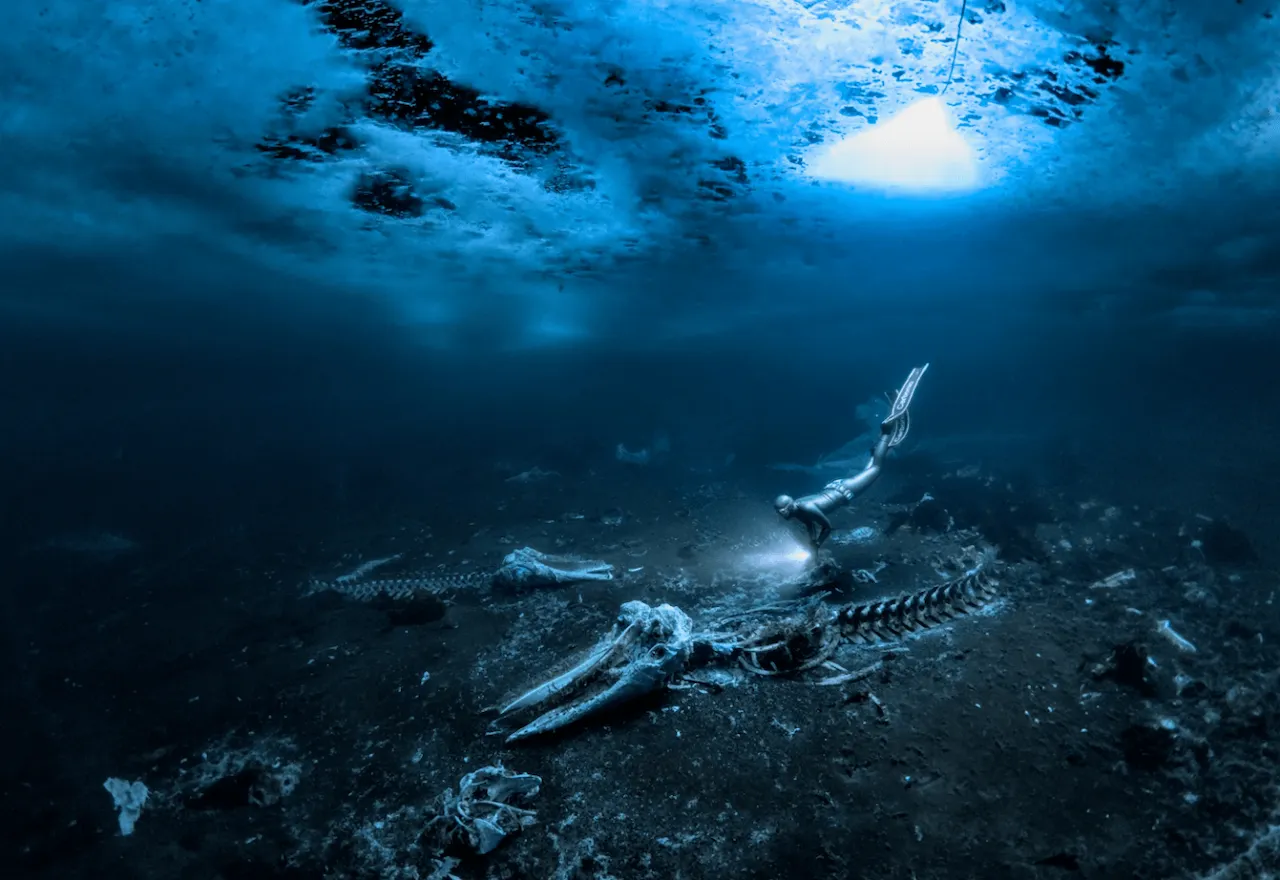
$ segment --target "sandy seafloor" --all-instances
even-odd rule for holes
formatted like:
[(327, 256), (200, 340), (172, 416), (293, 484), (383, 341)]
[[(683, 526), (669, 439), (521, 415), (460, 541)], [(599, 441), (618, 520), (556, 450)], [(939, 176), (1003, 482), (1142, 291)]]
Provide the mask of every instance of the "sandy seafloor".
[[(795, 545), (768, 502), (785, 484), (805, 488), (819, 477), (623, 467), (520, 484), (496, 476), (466, 502), (336, 521), (317, 515), (251, 532), (235, 530), (185, 548), (147, 548), (109, 560), (44, 555), (22, 561), (33, 601), (10, 663), (3, 824), (10, 876), (160, 878), (684, 878), (867, 877), (871, 878), (1266, 877), (1280, 870), (1271, 825), (1280, 824), (1275, 755), (1280, 745), (1280, 622), (1273, 545), (1208, 510), (1149, 508), (1028, 485), (1015, 476), (903, 456), (864, 501), (837, 516), (836, 528), (874, 527), (870, 543), (829, 545), (840, 568), (879, 570), (877, 584), (844, 587), (831, 601), (893, 596), (935, 583), (966, 548), (998, 548), (999, 599), (981, 612), (897, 642), (843, 652), (846, 667), (884, 661), (873, 678), (837, 688), (743, 673), (662, 694), (559, 735), (508, 746), (491, 728), (493, 706), (567, 667), (606, 634), (624, 600), (674, 603), (698, 620), (784, 595), (800, 564), (782, 558)], [(602, 559), (617, 566), (616, 580), (515, 593), (467, 586), (407, 602), (356, 602), (333, 592), (308, 593), (307, 581), (346, 573), (364, 560), (401, 554), (376, 574), (488, 572), (519, 546)], [(464, 773), (497, 763), (542, 778), (534, 823), (482, 857), (423, 830)], [(104, 779), (142, 780), (152, 793), (131, 836), (121, 836)], [(1161, 620), (1195, 646), (1193, 653), (1158, 631)], [(1134, 576), (1112, 587), (1091, 585), (1130, 568)]]

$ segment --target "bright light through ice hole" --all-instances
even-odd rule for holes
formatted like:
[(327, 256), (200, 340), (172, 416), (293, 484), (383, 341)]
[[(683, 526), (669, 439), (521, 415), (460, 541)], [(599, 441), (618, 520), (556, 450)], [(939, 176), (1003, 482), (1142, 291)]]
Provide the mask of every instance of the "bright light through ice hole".
[(967, 191), (978, 187), (978, 168), (975, 152), (953, 127), (947, 109), (937, 96), (915, 102), (893, 118), (847, 137), (822, 149), (809, 165), (809, 172), (813, 177), (842, 182), (870, 185), (885, 189), (943, 192)]
[(802, 549), (798, 549), (788, 554), (787, 553), (786, 558), (793, 561), (802, 562), (808, 559), (810, 555), (809, 551)]

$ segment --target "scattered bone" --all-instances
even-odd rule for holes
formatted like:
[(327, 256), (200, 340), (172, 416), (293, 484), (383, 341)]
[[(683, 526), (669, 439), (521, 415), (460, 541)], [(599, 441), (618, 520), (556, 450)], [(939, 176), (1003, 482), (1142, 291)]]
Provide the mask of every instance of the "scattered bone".
[(458, 796), (448, 789), (442, 794), (442, 811), (427, 827), (444, 825), (450, 835), (463, 839), (481, 855), (491, 852), (508, 836), (536, 822), (536, 812), (517, 804), (538, 795), (542, 779), (534, 775), (509, 771), (499, 764), (474, 770), (461, 778)]
[(400, 577), (368, 581), (348, 580), (322, 581), (313, 579), (309, 584), (309, 593), (328, 591), (337, 592), (351, 599), (362, 602), (370, 602), (382, 597), (398, 600), (404, 600), (418, 595), (439, 594), (456, 590), (482, 586), (490, 581), (491, 576), (483, 571), (451, 574), (433, 574), (425, 573)]
[(433, 869), (431, 873), (427, 876), (426, 880), (460, 880), (452, 871), (459, 864), (458, 860), (448, 857), (441, 859), (432, 859)]
[(1111, 589), (1136, 580), (1137, 577), (1135, 569), (1130, 568), (1116, 572), (1091, 584), (1089, 589)]
[(800, 732), (801, 727), (788, 725), (775, 718), (771, 720), (771, 725), (784, 733), (788, 739), (792, 739), (796, 734)]
[(613, 631), (587, 658), (572, 669), (519, 697), (504, 708), (501, 714), (505, 715), (549, 703), (560, 703), (567, 697), (581, 695), (607, 674), (614, 682), (596, 692), (552, 708), (511, 734), (506, 741), (511, 742), (557, 730), (581, 719), (623, 704), (660, 689), (687, 666), (693, 646), (692, 621), (682, 610), (667, 604), (652, 607), (640, 601), (625, 602)]
[(391, 562), (398, 560), (402, 554), (393, 554), (395, 555), (365, 561), (346, 574), (336, 577), (334, 582), (338, 584), (346, 584), (362, 580), (373, 571)]
[(588, 581), (613, 580), (613, 566), (603, 561), (586, 559), (567, 555), (545, 554), (526, 546), (509, 554), (503, 560), (502, 566), (494, 576), (494, 583), (503, 586), (540, 586)]
[(878, 661), (861, 669), (853, 671), (846, 671), (840, 674), (813, 683), (818, 686), (825, 686), (838, 685), (862, 681), (882, 671), (884, 667), (883, 661)]
[(508, 483), (527, 484), (543, 481), (547, 479), (561, 476), (557, 471), (547, 471), (535, 466), (535, 467), (510, 477), (504, 481)]
[(104, 781), (103, 788), (112, 796), (114, 808), (118, 811), (118, 828), (121, 836), (129, 836), (133, 834), (140, 814), (150, 795), (148, 787), (141, 781), (128, 782), (122, 778), (112, 777)]
[(874, 571), (860, 568), (853, 571), (852, 577), (855, 582), (865, 584), (878, 584), (879, 582), (876, 575), (885, 568), (887, 568), (887, 564), (882, 562), (878, 563)]
[(1166, 638), (1181, 651), (1188, 653), (1193, 653), (1197, 652), (1196, 646), (1190, 641), (1172, 629), (1170, 620), (1166, 619), (1160, 621), (1157, 626), (1157, 631)]
[(840, 530), (833, 533), (829, 540), (833, 543), (839, 545), (853, 545), (869, 543), (877, 538), (877, 533), (874, 528), (867, 526), (862, 526), (849, 530)]
[(363, 580), (373, 570), (397, 559), (399, 555), (368, 561), (347, 574), (328, 581), (314, 579), (308, 583), (308, 592), (334, 591), (357, 601), (369, 602), (382, 597), (400, 601), (422, 594), (437, 594), (492, 585), (508, 587), (548, 586), (589, 581), (613, 580), (613, 566), (602, 561), (563, 555), (544, 554), (529, 547), (524, 547), (506, 555), (498, 571), (491, 573), (480, 571), (443, 574), (431, 572), (410, 573), (399, 577), (370, 580)]

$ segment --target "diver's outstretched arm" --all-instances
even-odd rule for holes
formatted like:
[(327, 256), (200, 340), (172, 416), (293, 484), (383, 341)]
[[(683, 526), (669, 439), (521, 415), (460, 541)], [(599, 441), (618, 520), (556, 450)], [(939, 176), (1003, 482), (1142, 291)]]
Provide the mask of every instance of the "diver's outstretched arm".
[(814, 511), (810, 519), (806, 522), (806, 526), (812, 546), (816, 549), (821, 547), (831, 533), (832, 527), (828, 518), (819, 511)]

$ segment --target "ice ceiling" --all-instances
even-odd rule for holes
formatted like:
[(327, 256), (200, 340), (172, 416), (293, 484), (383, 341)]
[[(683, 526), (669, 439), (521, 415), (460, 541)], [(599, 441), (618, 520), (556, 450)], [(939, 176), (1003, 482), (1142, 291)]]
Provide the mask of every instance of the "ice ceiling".
[(977, 159), (981, 185), (971, 192), (907, 198), (814, 177), (820, 151), (940, 91), (955, 46), (960, 0), (203, 0), (97, 3), (52, 1), (15, 7), (1, 37), (5, 238), (10, 262), (132, 254), (156, 275), (183, 278), (183, 261), (203, 253), (211, 266), (261, 267), (277, 276), (388, 295), (407, 321), (442, 327), (501, 309), (525, 338), (564, 342), (602, 332), (640, 312), (667, 318), (666, 332), (712, 332), (820, 302), (934, 295), (1049, 293), (1084, 298), (1092, 309), (1128, 297), (1183, 320), (1252, 321), (1271, 316), (1280, 157), (1280, 31), (1269, 0), (969, 0), (952, 85), (941, 100)]

